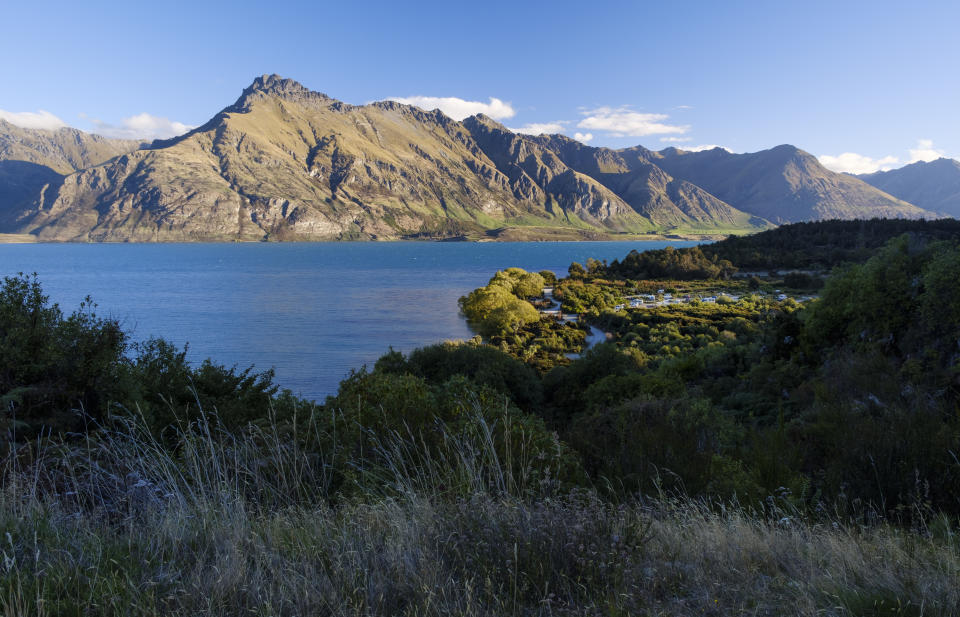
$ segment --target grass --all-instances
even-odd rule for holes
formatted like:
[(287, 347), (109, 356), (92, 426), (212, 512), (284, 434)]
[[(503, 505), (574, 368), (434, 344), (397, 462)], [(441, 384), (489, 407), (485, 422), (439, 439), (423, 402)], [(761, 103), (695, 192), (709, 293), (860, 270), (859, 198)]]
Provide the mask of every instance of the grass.
[(75, 443), (46, 438), (21, 447), (6, 458), (0, 481), (0, 615), (956, 615), (960, 610), (960, 543), (947, 524), (941, 532), (921, 534), (884, 525), (859, 526), (847, 521), (801, 520), (773, 507), (761, 517), (734, 506), (670, 498), (608, 501), (592, 491), (562, 491), (551, 481), (530, 482), (490, 448), (492, 425), (474, 435), (453, 435), (442, 426), (450, 455), (427, 459), (413, 438), (394, 433), (372, 440), (385, 462), (377, 470), (359, 470), (350, 491), (330, 492), (330, 459), (300, 446), (304, 436), (273, 421), (239, 434), (217, 430), (215, 420), (203, 421), (180, 433), (174, 451), (159, 445), (134, 417)]

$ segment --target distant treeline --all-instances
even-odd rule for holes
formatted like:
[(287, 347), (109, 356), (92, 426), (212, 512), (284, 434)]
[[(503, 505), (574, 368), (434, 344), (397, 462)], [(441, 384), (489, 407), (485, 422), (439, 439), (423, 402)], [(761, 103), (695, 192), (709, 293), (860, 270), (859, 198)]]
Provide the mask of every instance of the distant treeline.
[(711, 259), (726, 260), (742, 270), (783, 268), (790, 269), (817, 269), (828, 270), (841, 264), (865, 262), (890, 240), (906, 233), (925, 241), (960, 239), (960, 220), (952, 219), (927, 220), (887, 219), (865, 220), (833, 220), (790, 224), (749, 236), (730, 237), (722, 241), (701, 247), (703, 254)]
[(873, 219), (869, 220), (836, 220), (790, 224), (749, 236), (733, 236), (713, 244), (679, 249), (668, 247), (660, 250), (632, 251), (621, 260), (614, 260), (608, 264), (590, 260), (585, 268), (579, 263), (572, 264), (569, 271), (571, 278), (591, 277), (625, 279), (671, 279), (675, 280), (728, 279), (739, 270), (768, 270), (779, 269), (828, 270), (840, 265), (865, 262), (890, 240), (907, 233), (920, 241), (953, 240), (960, 239), (960, 221), (953, 219), (932, 220)]

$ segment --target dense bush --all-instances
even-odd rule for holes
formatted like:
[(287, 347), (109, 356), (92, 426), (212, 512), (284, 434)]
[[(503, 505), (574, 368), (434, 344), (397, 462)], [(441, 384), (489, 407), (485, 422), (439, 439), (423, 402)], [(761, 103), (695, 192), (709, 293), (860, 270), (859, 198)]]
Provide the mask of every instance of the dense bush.
[(127, 347), (126, 336), (115, 320), (99, 318), (94, 311), (95, 306), (88, 297), (77, 311), (67, 316), (43, 294), (38, 278), (22, 275), (4, 278), (0, 292), (0, 399), (4, 429), (19, 438), (30, 438), (43, 428), (59, 432), (82, 430), (87, 417), (101, 422), (107, 413), (109, 401), (116, 399), (130, 382), (125, 377), (123, 358)]
[[(343, 381), (336, 396), (328, 397), (324, 413), (311, 419), (319, 425), (311, 427), (311, 433), (324, 436), (317, 449), (330, 457), (334, 477), (333, 486), (345, 490), (376, 477), (417, 476), (442, 460), (451, 466), (463, 457), (488, 457), (474, 463), (479, 468), (509, 471), (508, 477), (485, 479), (513, 492), (555, 490), (584, 480), (578, 457), (550, 431), (538, 417), (524, 413), (514, 406), (508, 397), (488, 386), (476, 383), (459, 374), (433, 383), (409, 373), (360, 370)], [(392, 448), (394, 437), (414, 445), (415, 451), (397, 451)], [(445, 487), (452, 492), (469, 495), (472, 488), (465, 477), (463, 485)], [(465, 438), (451, 441), (451, 435)]]
[[(532, 304), (514, 294), (515, 287), (522, 293), (532, 290), (527, 288), (530, 278), (513, 278), (508, 274), (499, 271), (485, 287), (479, 288), (459, 299), (459, 305), (462, 312), (473, 326), (488, 338), (499, 334), (514, 333), (525, 325), (538, 321), (541, 317)], [(543, 278), (536, 274), (539, 281), (539, 293), (543, 288)]]
[(403, 373), (407, 372), (423, 378), (432, 384), (439, 384), (456, 375), (467, 377), (474, 383), (492, 388), (506, 396), (524, 410), (533, 411), (539, 408), (543, 401), (543, 387), (535, 371), (526, 364), (495, 348), (483, 345), (456, 343), (443, 343), (414, 350), (407, 359), (397, 352), (391, 352), (380, 359), (374, 368), (386, 372)]
[(718, 258), (716, 254), (707, 256), (700, 247), (681, 249), (668, 247), (661, 250), (652, 250), (641, 252), (633, 250), (622, 260), (615, 260), (603, 271), (607, 276), (637, 279), (674, 279), (678, 280), (730, 278), (738, 269), (728, 260)]
[(287, 418), (297, 402), (288, 391), (281, 392), (273, 381), (274, 371), (254, 372), (251, 367), (241, 370), (216, 364), (207, 359), (194, 368), (186, 359), (187, 351), (161, 339), (152, 339), (132, 346), (133, 356), (126, 364), (129, 386), (116, 402), (129, 410), (135, 410), (144, 416), (155, 433), (161, 434), (170, 426), (184, 426), (198, 419), (204, 411), (215, 412), (219, 423), (230, 429), (236, 429), (271, 416)]
[(803, 272), (791, 272), (784, 275), (783, 280), (784, 285), (789, 288), (805, 290), (816, 290), (823, 287), (824, 281), (819, 277)]

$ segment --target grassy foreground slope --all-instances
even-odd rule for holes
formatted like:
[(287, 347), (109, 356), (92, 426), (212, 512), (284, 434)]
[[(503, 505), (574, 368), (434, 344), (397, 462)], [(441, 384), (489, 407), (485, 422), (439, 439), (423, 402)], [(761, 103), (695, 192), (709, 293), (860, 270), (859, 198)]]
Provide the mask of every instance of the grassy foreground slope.
[[(203, 423), (180, 436), (173, 452), (146, 438), (136, 424), (70, 446), (42, 441), (31, 462), (8, 461), (3, 469), (0, 502), (4, 563), (0, 576), (0, 607), (6, 615), (445, 615), (919, 615), (948, 617), (960, 608), (960, 545), (942, 523), (923, 534), (882, 524), (865, 526), (842, 520), (808, 521), (774, 501), (762, 514), (725, 505), (660, 498), (610, 502), (589, 491), (533, 495), (518, 491), (481, 442), (465, 442), (462, 456), (454, 460), (419, 461), (416, 474), (407, 474), (400, 460), (390, 469), (386, 488), (367, 487), (345, 501), (325, 491), (323, 470), (276, 424), (243, 433), (222, 433)], [(379, 446), (393, 453), (411, 453), (419, 445), (396, 435)], [(467, 481), (460, 492), (450, 488)]]

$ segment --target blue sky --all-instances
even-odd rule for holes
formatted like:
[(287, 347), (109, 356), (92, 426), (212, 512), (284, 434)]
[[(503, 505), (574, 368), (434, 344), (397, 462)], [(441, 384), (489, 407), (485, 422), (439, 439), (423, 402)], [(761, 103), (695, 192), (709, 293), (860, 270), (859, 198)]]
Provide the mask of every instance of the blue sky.
[(436, 102), (413, 97), (457, 98), (442, 104), (452, 114), (486, 109), (511, 128), (567, 133), (599, 146), (694, 147), (717, 144), (742, 153), (789, 142), (823, 158), (831, 167), (862, 171), (899, 166), (922, 157), (960, 156), (960, 51), (958, 2), (538, 2), (340, 2), (11, 2), (3, 7), (1, 116), (26, 125), (66, 125), (115, 136), (167, 135), (201, 123), (232, 102), (256, 75), (275, 72), (354, 105), (386, 98), (402, 98), (428, 105)]

